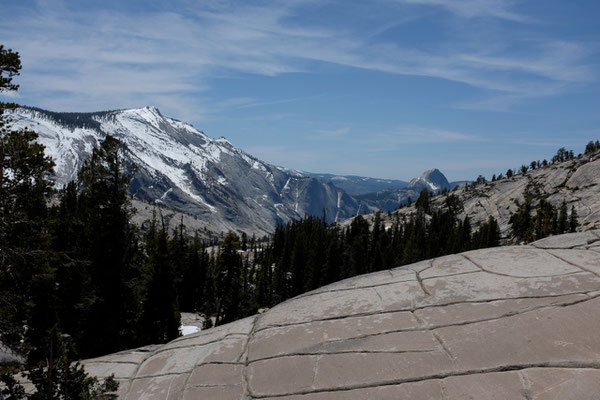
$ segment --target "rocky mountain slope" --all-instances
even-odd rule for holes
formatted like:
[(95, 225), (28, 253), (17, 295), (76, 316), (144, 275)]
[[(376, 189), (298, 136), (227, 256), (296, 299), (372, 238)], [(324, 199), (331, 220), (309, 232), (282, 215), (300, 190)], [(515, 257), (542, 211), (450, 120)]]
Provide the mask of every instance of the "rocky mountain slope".
[(408, 199), (416, 199), (423, 188), (436, 191), (453, 186), (438, 169), (430, 170), (409, 182), (362, 177), (307, 173), (274, 166), (255, 158), (234, 146), (224, 138), (213, 139), (190, 125), (165, 116), (154, 107), (89, 113), (64, 113), (24, 107), (11, 113), (14, 129), (27, 128), (38, 132), (47, 152), (56, 162), (54, 179), (59, 187), (76, 178), (77, 172), (96, 146), (109, 134), (127, 143), (129, 163), (136, 165), (131, 186), (136, 208), (139, 212), (134, 219), (139, 223), (151, 217), (154, 205), (160, 205), (173, 225), (183, 217), (187, 226), (207, 237), (218, 237), (223, 231), (232, 230), (261, 236), (273, 232), (278, 223), (283, 223), (309, 215), (325, 215), (329, 222), (340, 221), (363, 213), (394, 210)]
[(177, 339), (167, 344), (127, 351), (82, 362), (87, 371), (102, 378), (113, 373), (120, 382), (119, 395), (125, 399), (278, 399), (282, 400), (369, 399), (459, 400), (468, 399), (538, 400), (559, 399), (596, 399), (600, 390), (600, 336), (594, 333), (600, 329), (600, 230), (548, 238), (525, 246), (484, 249), (444, 257), (341, 281), (282, 303), (262, 314)]
[[(512, 177), (498, 180), (473, 187), (462, 187), (450, 193), (458, 196), (464, 207), (458, 218), (469, 217), (474, 225), (484, 222), (492, 215), (499, 223), (502, 236), (510, 241), (510, 218), (518, 209), (517, 203), (522, 204), (527, 190), (537, 192), (537, 199), (542, 198), (558, 208), (564, 200), (569, 210), (574, 207), (577, 213), (581, 230), (596, 229), (600, 228), (600, 152), (586, 154), (571, 160), (528, 171), (524, 174), (520, 173)], [(388, 226), (397, 218), (413, 214), (417, 211), (414, 206), (400, 209), (390, 214), (383, 214), (382, 218)], [(446, 195), (433, 197), (432, 202), (433, 207), (439, 208), (444, 206)], [(364, 215), (367, 220), (372, 221), (375, 215)], [(351, 221), (343, 221), (344, 226)], [(538, 200), (534, 200), (534, 206)]]
[(130, 161), (137, 165), (130, 189), (136, 199), (147, 203), (140, 208), (157, 203), (202, 221), (204, 226), (214, 234), (230, 229), (250, 233), (264, 234), (272, 232), (278, 222), (285, 222), (308, 215), (322, 215), (324, 211), (330, 221), (343, 219), (355, 215), (360, 208), (357, 200), (332, 184), (322, 182), (317, 179), (265, 163), (238, 149), (225, 139), (213, 139), (188, 124), (166, 117), (156, 107), (91, 113), (58, 113), (30, 108), (21, 108), (12, 114), (14, 128), (29, 128), (39, 133), (41, 143), (46, 146), (46, 151), (56, 162), (55, 177), (58, 187), (75, 178), (77, 172), (94, 147), (108, 135), (113, 135), (128, 144)]

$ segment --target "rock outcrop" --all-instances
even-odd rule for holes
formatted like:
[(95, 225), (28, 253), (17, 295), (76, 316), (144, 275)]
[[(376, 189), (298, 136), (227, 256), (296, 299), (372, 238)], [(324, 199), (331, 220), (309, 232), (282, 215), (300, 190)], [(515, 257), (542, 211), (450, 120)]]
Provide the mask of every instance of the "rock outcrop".
[(87, 371), (100, 377), (114, 374), (120, 382), (120, 396), (126, 399), (260, 399), (303, 400), (338, 399), (430, 399), (449, 400), (478, 399), (562, 399), (597, 399), (600, 391), (600, 230), (546, 238), (527, 246), (484, 249), (439, 258), (341, 281), (287, 301), (262, 314), (175, 340), (165, 345), (147, 347), (84, 361)]
[[(450, 193), (457, 196), (464, 206), (458, 216), (459, 220), (468, 216), (475, 227), (492, 216), (497, 220), (503, 237), (510, 241), (510, 218), (519, 208), (518, 204), (523, 204), (526, 191), (535, 193), (535, 199), (532, 204), (534, 208), (542, 198), (557, 208), (565, 201), (569, 211), (574, 207), (582, 230), (600, 229), (600, 151), (593, 154), (587, 154), (571, 160), (541, 168), (522, 174), (469, 188), (462, 187)], [(412, 206), (399, 209), (390, 214), (382, 213), (382, 221), (387, 226), (391, 226), (393, 222), (416, 213), (416, 208)], [(443, 208), (446, 198), (445, 194), (432, 198), (432, 208)], [(374, 214), (362, 215), (368, 221), (372, 223), (374, 219)], [(342, 222), (342, 226), (350, 225), (352, 218)]]

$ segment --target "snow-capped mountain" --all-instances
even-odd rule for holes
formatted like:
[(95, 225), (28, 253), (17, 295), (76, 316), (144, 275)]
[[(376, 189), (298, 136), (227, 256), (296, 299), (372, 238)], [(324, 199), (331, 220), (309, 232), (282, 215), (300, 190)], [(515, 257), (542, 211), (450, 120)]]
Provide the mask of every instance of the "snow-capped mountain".
[(419, 177), (412, 179), (408, 186), (408, 188), (418, 191), (420, 191), (423, 189), (427, 189), (433, 192), (437, 192), (446, 189), (451, 189), (451, 186), (446, 177), (437, 169), (431, 169), (426, 171)]
[(86, 113), (72, 113), (54, 112), (28, 107), (23, 107), (11, 112), (13, 129), (28, 128), (39, 134), (39, 140), (56, 163), (54, 178), (58, 188), (74, 179), (83, 163), (108, 134), (121, 140), (127, 145), (129, 162), (135, 164), (130, 190), (134, 198), (145, 203), (138, 204), (138, 222), (151, 215), (152, 208), (148, 203), (166, 207), (179, 212), (193, 225), (206, 231), (206, 235), (213, 237), (228, 229), (261, 235), (273, 232), (277, 224), (301, 218), (307, 215), (325, 216), (329, 222), (338, 221), (361, 214), (377, 211), (392, 211), (409, 198), (416, 199), (423, 187), (436, 191), (450, 184), (439, 170), (427, 171), (404, 188), (407, 182), (363, 177), (308, 173), (270, 165), (246, 153), (223, 138), (213, 139), (191, 125), (165, 116), (155, 107)]
[(206, 221), (215, 233), (230, 229), (260, 234), (272, 232), (278, 222), (285, 222), (308, 215), (326, 215), (329, 220), (343, 219), (357, 214), (360, 205), (354, 198), (330, 183), (325, 183), (297, 172), (273, 166), (251, 156), (234, 146), (224, 138), (213, 139), (190, 125), (165, 116), (155, 107), (91, 113), (59, 113), (31, 108), (20, 108), (12, 113), (14, 128), (28, 128), (37, 132), (47, 152), (55, 161), (55, 182), (60, 186), (75, 178), (83, 162), (107, 135), (111, 135), (127, 143), (130, 159), (137, 167), (133, 175), (131, 191), (136, 198), (153, 203), (158, 203)]

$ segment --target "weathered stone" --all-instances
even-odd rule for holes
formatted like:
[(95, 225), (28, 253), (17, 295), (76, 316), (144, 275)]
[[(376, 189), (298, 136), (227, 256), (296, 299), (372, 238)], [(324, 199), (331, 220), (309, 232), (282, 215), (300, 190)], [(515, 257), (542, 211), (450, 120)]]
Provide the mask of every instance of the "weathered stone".
[(525, 251), (521, 248), (516, 247), (514, 248), (495, 248), (485, 249), (464, 253), (465, 258), (466, 257), (486, 272), (518, 278), (519, 277), (539, 277), (561, 275), (565, 275), (570, 273), (581, 272), (581, 269), (567, 263), (561, 260), (557, 260), (549, 253), (542, 250), (529, 249)]
[(461, 274), (481, 271), (481, 269), (479, 268), (463, 256), (459, 255), (451, 255), (436, 259), (431, 262), (431, 267), (420, 272), (420, 278), (424, 280), (429, 278)]
[(600, 398), (600, 370), (583, 368), (574, 369), (562, 368), (536, 368), (523, 371), (523, 375), (528, 383), (528, 390), (533, 400), (590, 400)]
[(334, 341), (342, 341), (362, 336), (380, 334), (402, 330), (413, 330), (419, 328), (419, 323), (411, 312), (405, 312), (387, 313), (356, 317), (351, 317), (327, 321), (319, 321), (302, 324), (267, 329), (258, 331), (254, 334), (249, 347), (249, 359), (253, 360), (280, 355), (306, 352), (307, 350), (316, 346)]
[(553, 297), (527, 298), (519, 299), (513, 299), (478, 302), (464, 302), (442, 306), (433, 306), (415, 310), (414, 313), (428, 327), (439, 327), (498, 318), (517, 314), (546, 306), (570, 304), (576, 302), (588, 299), (588, 296), (584, 294), (576, 294)]
[(320, 356), (289, 356), (257, 361), (252, 363), (248, 366), (248, 376), (251, 395), (260, 396), (284, 395), (290, 393), (309, 392), (314, 388), (313, 384), (317, 373), (317, 361)]
[(600, 336), (594, 333), (600, 331), (600, 253), (587, 249), (592, 236), (580, 233), (561, 237), (564, 242), (548, 240), (527, 246), (479, 250), (422, 262), (343, 281), (285, 302), (260, 315), (178, 339), (166, 345), (128, 351), (84, 361), (87, 370), (101, 377), (114, 373), (121, 383), (119, 396), (129, 399), (233, 399), (268, 398), (284, 400), (398, 399), (435, 400), (494, 399), (564, 400), (597, 399), (600, 392)]
[(213, 387), (192, 387), (186, 388), (183, 398), (185, 400), (240, 400), (244, 399), (244, 394), (242, 386), (215, 386)]
[(590, 231), (586, 231), (576, 235), (566, 234), (548, 237), (537, 241), (534, 245), (539, 248), (544, 249), (569, 249), (577, 247), (584, 246), (600, 241), (600, 239), (597, 235)]
[(216, 382), (224, 386), (241, 386), (243, 383), (242, 375), (244, 371), (244, 366), (240, 364), (204, 364), (194, 369), (187, 383), (190, 386), (214, 386)]
[(274, 398), (267, 398), (267, 400), (336, 400), (357, 399), (380, 400), (418, 399), (421, 400), (444, 400), (439, 380), (426, 380), (426, 381), (376, 387), (357, 389), (319, 392), (313, 394), (286, 396)]
[(527, 398), (524, 395), (521, 379), (518, 372), (501, 372), (497, 373), (489, 373), (449, 377), (443, 380), (444, 391), (448, 400), (523, 400)]

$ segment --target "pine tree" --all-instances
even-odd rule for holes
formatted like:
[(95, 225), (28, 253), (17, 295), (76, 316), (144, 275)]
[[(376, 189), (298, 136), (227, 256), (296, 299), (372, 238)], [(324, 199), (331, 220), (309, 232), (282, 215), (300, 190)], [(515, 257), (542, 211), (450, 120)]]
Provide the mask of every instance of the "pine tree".
[(85, 355), (105, 354), (137, 345), (136, 328), (140, 301), (136, 283), (139, 279), (138, 248), (135, 228), (130, 221), (132, 211), (128, 192), (129, 182), (124, 154), (127, 150), (125, 144), (108, 135), (100, 146), (94, 149), (91, 158), (85, 162), (78, 176), (81, 188), (80, 203), (87, 228), (87, 235), (92, 285), (94, 289), (94, 303), (91, 311), (95, 316), (88, 321), (86, 342), (82, 347), (91, 353)]
[(180, 316), (176, 290), (173, 263), (169, 246), (169, 240), (164, 221), (159, 229), (155, 219), (151, 224), (146, 237), (146, 249), (148, 260), (148, 272), (150, 276), (147, 285), (147, 291), (140, 320), (140, 326), (139, 333), (144, 343), (165, 343), (179, 336)]
[(579, 225), (578, 220), (577, 212), (576, 211), (574, 205), (571, 207), (571, 211), (569, 219), (569, 231), (572, 232), (576, 232), (578, 225)]
[[(0, 304), (0, 336), (4, 344), (26, 356), (25, 375), (36, 388), (35, 392), (26, 394), (28, 399), (110, 398), (105, 393), (116, 389), (116, 383), (112, 379), (100, 386), (95, 379), (88, 377), (81, 367), (73, 364), (68, 350), (70, 346), (61, 334), (57, 291), (61, 282), (56, 277), (56, 269), (51, 264), (56, 258), (51, 248), (52, 240), (46, 200), (53, 184), (48, 178), (53, 166), (52, 160), (44, 155), (44, 147), (36, 142), (37, 134), (27, 130), (13, 131), (3, 111), (16, 106), (0, 102)], [(0, 91), (17, 89), (19, 85), (11, 84), (12, 77), (18, 74), (21, 67), (18, 53), (7, 50), (0, 44)], [(14, 398), (24, 398), (24, 391), (8, 372), (0, 377), (8, 391), (1, 391)]]
[(238, 236), (230, 230), (225, 236), (221, 244), (217, 261), (217, 269), (218, 273), (217, 282), (217, 296), (216, 325), (227, 323), (235, 320), (239, 318), (241, 313), (240, 294), (242, 283), (241, 278), (242, 260), (238, 252), (240, 248), (240, 244)]
[(567, 232), (568, 228), (568, 223), (567, 206), (566, 201), (563, 200), (560, 207), (558, 219), (557, 224), (557, 233), (561, 234)]

